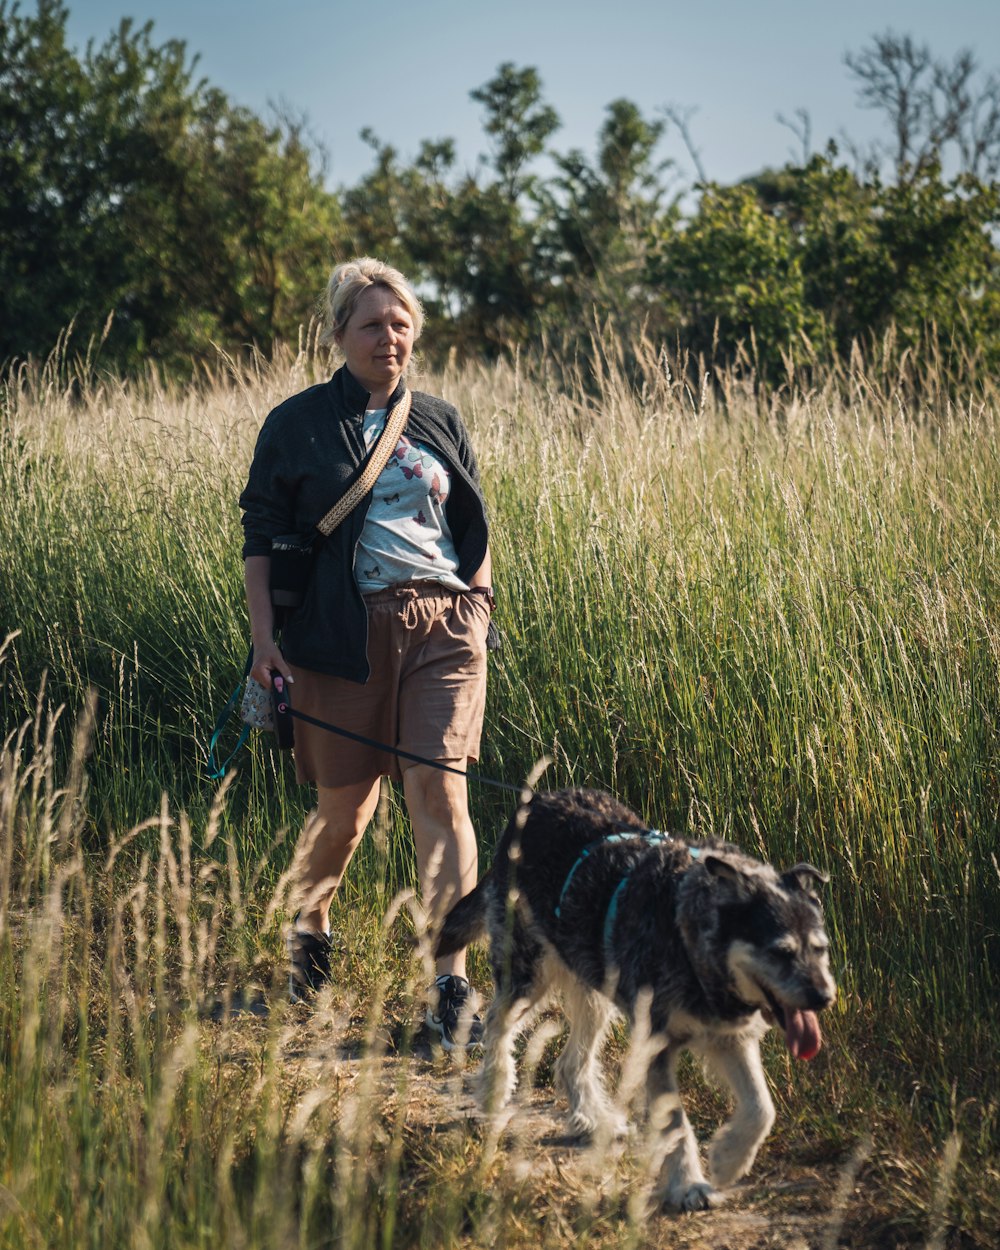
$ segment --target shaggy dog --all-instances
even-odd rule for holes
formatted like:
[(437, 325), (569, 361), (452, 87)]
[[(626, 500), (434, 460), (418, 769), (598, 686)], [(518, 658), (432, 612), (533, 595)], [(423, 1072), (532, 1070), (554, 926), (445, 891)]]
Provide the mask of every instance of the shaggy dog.
[[(817, 1013), (835, 998), (817, 883), (827, 880), (816, 868), (802, 863), (782, 873), (721, 840), (686, 840), (647, 829), (637, 815), (602, 791), (571, 790), (538, 794), (512, 818), (498, 845), (492, 869), (445, 917), (437, 953), (449, 954), (488, 931), (495, 994), (487, 1016), (481, 1093), (485, 1109), (493, 1112), (509, 1100), (516, 1083), (513, 1041), (554, 991), (560, 992), (571, 1029), (556, 1066), (556, 1080), (568, 1097), (574, 1134), (592, 1133), (603, 1124), (623, 1133), (603, 1087), (598, 1052), (616, 1008), (653, 1039), (646, 1077), (647, 1104), (658, 1154), (662, 1153), (656, 1200), (685, 1211), (710, 1207), (724, 1199), (720, 1191), (747, 1173), (773, 1123), (774, 1109), (760, 1061), (759, 1040), (773, 1023), (782, 1029), (791, 1055), (810, 1060), (822, 1045)], [(710, 1142), (706, 1180), (694, 1135), (679, 1098), (676, 1073), (679, 1053), (686, 1048), (698, 1055), (734, 1096), (736, 1109)]]

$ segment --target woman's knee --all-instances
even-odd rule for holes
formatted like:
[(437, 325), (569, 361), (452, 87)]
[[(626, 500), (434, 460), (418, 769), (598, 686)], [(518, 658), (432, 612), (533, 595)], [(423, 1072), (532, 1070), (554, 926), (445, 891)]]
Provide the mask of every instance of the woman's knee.
[(322, 829), (318, 833), (319, 837), (331, 838), (339, 842), (360, 840), (378, 805), (380, 790), (379, 777), (343, 787), (318, 787), (317, 820)]
[(416, 813), (438, 824), (456, 827), (465, 823), (469, 818), (466, 779), (429, 766), (416, 764), (404, 771), (403, 778), (404, 793), (412, 816)]

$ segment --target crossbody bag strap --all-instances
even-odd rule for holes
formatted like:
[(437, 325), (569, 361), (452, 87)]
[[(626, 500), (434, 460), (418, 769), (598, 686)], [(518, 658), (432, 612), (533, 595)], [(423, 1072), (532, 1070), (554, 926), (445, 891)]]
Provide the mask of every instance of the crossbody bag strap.
[(387, 417), (385, 426), (360, 475), (337, 502), (317, 523), (316, 528), (327, 538), (373, 487), (393, 451), (406, 424), (411, 406), (411, 394), (408, 387)]

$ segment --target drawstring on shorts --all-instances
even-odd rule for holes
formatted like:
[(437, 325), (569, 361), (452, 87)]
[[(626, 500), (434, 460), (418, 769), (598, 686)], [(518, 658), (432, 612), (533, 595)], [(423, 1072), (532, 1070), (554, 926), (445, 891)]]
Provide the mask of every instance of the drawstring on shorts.
[(417, 591), (411, 587), (404, 587), (400, 589), (399, 594), (403, 601), (401, 608), (397, 615), (404, 628), (410, 631), (416, 629), (419, 622), (417, 611)]
[(457, 597), (459, 592), (450, 590), (438, 583), (427, 581), (407, 584), (399, 584), (363, 594), (366, 604), (371, 607), (391, 602), (396, 608), (396, 616), (406, 631), (410, 632), (418, 628), (420, 621), (418, 610), (418, 602), (424, 598)]

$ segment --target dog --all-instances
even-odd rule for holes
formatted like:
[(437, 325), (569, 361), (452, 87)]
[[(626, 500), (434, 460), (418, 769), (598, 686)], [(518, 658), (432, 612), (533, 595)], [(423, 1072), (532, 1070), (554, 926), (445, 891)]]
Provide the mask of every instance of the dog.
[[(480, 1099), (486, 1113), (496, 1112), (510, 1099), (516, 1084), (513, 1042), (553, 993), (559, 992), (571, 1029), (556, 1064), (556, 1082), (567, 1094), (574, 1136), (627, 1129), (603, 1088), (599, 1049), (617, 1010), (651, 1037), (644, 1093), (657, 1157), (655, 1203), (681, 1210), (708, 1209), (725, 1200), (724, 1190), (748, 1173), (776, 1115), (760, 1061), (760, 1039), (773, 1024), (782, 1028), (791, 1056), (810, 1060), (822, 1046), (817, 1012), (834, 1002), (836, 991), (817, 887), (828, 878), (811, 864), (799, 864), (782, 873), (722, 840), (673, 837), (648, 828), (635, 813), (605, 792), (575, 789), (537, 794), (513, 816), (501, 838), (490, 871), (447, 914), (437, 941), (438, 955), (450, 954), (488, 932), (495, 993), (486, 1017)], [(710, 1142), (706, 1179), (696, 1140), (679, 1097), (676, 1064), (685, 1047), (733, 1094), (736, 1109)]]

